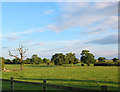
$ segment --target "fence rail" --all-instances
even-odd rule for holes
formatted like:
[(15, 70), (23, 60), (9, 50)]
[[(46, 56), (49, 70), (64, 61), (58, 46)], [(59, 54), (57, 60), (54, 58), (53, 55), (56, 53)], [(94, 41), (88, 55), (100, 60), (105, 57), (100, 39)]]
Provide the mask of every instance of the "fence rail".
[(74, 87), (64, 86), (52, 84), (47, 84), (47, 81), (45, 80), (43, 80), (43, 83), (31, 82), (22, 81), (14, 80), (13, 76), (12, 78), (11, 76), (11, 80), (5, 79), (0, 79), (0, 80), (5, 81), (10, 81), (11, 83), (11, 88), (12, 92), (14, 92), (14, 82), (23, 83), (31, 84), (42, 85), (43, 87), (43, 91), (46, 92), (47, 92), (47, 86), (49, 86), (55, 88), (59, 88), (67, 90), (79, 90), (83, 92), (83, 91), (86, 92), (97, 92), (95, 91), (102, 92), (116, 92), (114, 91), (109, 91), (107, 90), (107, 86), (105, 85), (101, 86), (101, 90), (90, 89), (84, 88), (78, 88)]

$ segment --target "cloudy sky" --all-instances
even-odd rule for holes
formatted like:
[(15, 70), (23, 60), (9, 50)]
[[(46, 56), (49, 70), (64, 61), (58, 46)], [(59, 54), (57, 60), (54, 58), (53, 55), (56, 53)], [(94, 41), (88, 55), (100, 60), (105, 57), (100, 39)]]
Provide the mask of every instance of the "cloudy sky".
[(2, 56), (6, 58), (11, 58), (9, 55), (8, 50), (13, 50), (17, 48), (18, 48), (19, 44), (23, 44), (24, 47), (29, 49), (26, 54), (26, 57), (30, 57), (34, 54), (36, 54), (40, 57), (42, 58), (46, 57), (47, 58), (51, 58), (53, 54), (58, 53), (67, 53), (72, 52), (76, 54), (76, 57), (80, 58), (80, 54), (82, 50), (86, 49), (88, 50), (95, 55), (95, 58), (101, 57), (106, 57), (107, 59), (111, 59), (115, 57), (119, 58), (118, 57), (118, 3), (116, 2), (101, 2), (103, 3), (97, 2), (87, 2), (83, 3), (79, 2), (71, 2), (73, 3), (67, 2), (34, 2), (7, 2), (2, 4), (2, 34), (0, 34), (2, 42)]

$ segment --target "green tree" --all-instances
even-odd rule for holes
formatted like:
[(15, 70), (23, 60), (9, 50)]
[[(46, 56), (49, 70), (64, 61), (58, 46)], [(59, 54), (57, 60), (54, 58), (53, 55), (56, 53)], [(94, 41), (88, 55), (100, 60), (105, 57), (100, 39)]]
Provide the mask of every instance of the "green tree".
[(22, 63), (27, 64), (31, 64), (31, 58), (28, 58), (22, 61), (24, 62)]
[(21, 61), (18, 59), (16, 58), (12, 60), (13, 62), (13, 64), (21, 64)]
[(43, 63), (48, 63), (49, 59), (45, 58), (43, 59)]
[(27, 64), (27, 61), (25, 60), (23, 60), (23, 64)]
[(65, 64), (69, 64), (69, 60), (68, 57), (65, 57)]
[(112, 62), (118, 62), (118, 60), (120, 59), (116, 58), (111, 59), (114, 61)]
[(43, 63), (43, 60), (40, 58), (35, 54), (32, 56), (32, 64), (38, 64)]
[(0, 62), (2, 65), (2, 70), (6, 69), (5, 68), (5, 64), (4, 61), (5, 63), (5, 58), (4, 57), (0, 57)]
[(75, 58), (74, 63), (75, 64), (77, 64), (79, 61), (79, 59)]
[(96, 61), (96, 59), (95, 59), (93, 54), (89, 53), (89, 50), (83, 50), (81, 54), (81, 62), (86, 63), (89, 67), (90, 63), (95, 63)]
[(32, 62), (33, 64), (37, 64), (38, 62), (38, 57), (35, 53), (32, 57)]
[(104, 57), (99, 57), (98, 60), (98, 62), (105, 62), (106, 58)]
[(43, 58), (42, 60), (39, 56), (38, 58), (38, 64), (43, 63)]
[(1, 59), (4, 63), (6, 60), (4, 57), (0, 57), (0, 61)]
[(58, 53), (54, 55), (53, 55), (51, 59), (52, 63), (53, 61), (55, 65), (60, 65), (65, 64), (65, 55), (62, 54), (64, 53)]
[(13, 63), (12, 60), (8, 59), (6, 59), (5, 62), (5, 64), (12, 64)]
[(70, 52), (72, 53), (67, 53), (66, 56), (67, 61), (68, 59), (69, 64), (73, 64), (75, 62), (76, 56), (75, 58), (75, 53), (74, 53)]

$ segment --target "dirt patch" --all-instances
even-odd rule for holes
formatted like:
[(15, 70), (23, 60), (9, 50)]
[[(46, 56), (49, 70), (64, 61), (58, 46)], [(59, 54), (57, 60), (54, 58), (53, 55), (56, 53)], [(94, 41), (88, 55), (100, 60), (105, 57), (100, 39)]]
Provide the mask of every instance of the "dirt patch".
[(19, 71), (21, 69), (15, 69), (13, 70), (3, 70), (1, 71), (8, 72), (15, 71)]

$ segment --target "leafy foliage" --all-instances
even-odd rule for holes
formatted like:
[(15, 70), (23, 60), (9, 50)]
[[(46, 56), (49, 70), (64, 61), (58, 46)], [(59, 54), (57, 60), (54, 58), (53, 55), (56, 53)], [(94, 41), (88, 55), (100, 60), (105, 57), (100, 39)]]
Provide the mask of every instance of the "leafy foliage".
[(43, 60), (35, 54), (32, 56), (32, 62), (31, 60), (32, 64), (36, 64), (43, 63)]
[(13, 61), (9, 59), (6, 59), (5, 62), (5, 64), (13, 64)]
[(98, 60), (98, 62), (105, 62), (106, 58), (104, 57), (99, 57)]
[(116, 58), (111, 59), (114, 61), (112, 62), (118, 62), (118, 60), (120, 59)]
[(32, 59), (31, 58), (27, 58), (27, 59), (23, 61), (25, 65), (26, 64), (31, 64)]
[(89, 53), (89, 50), (83, 50), (81, 54), (82, 55), (81, 58), (81, 62), (86, 63), (89, 67), (90, 63), (95, 63), (96, 61), (93, 54)]
[(18, 59), (16, 58), (12, 60), (13, 62), (13, 64), (21, 64), (21, 61)]
[(79, 60), (75, 57), (75, 53), (67, 53), (66, 56), (62, 53), (58, 53), (54, 55), (53, 55), (51, 59), (52, 63), (53, 61), (55, 65), (69, 64), (74, 64), (78, 63)]
[(120, 66), (120, 62), (97, 62), (93, 65), (96, 66)]
[(2, 71), (5, 66), (4, 61), (5, 63), (5, 58), (4, 57), (0, 57), (0, 61), (2, 65)]
[(66, 56), (62, 54), (64, 53), (58, 53), (54, 55), (53, 55), (51, 59), (52, 63), (53, 61), (55, 65), (59, 65), (66, 64), (65, 60), (66, 62), (65, 57)]
[(49, 59), (45, 58), (43, 59), (43, 63), (49, 63), (50, 62)]
[(67, 53), (66, 56), (67, 62), (65, 63), (73, 64), (75, 62), (76, 56), (75, 58), (75, 53)]

